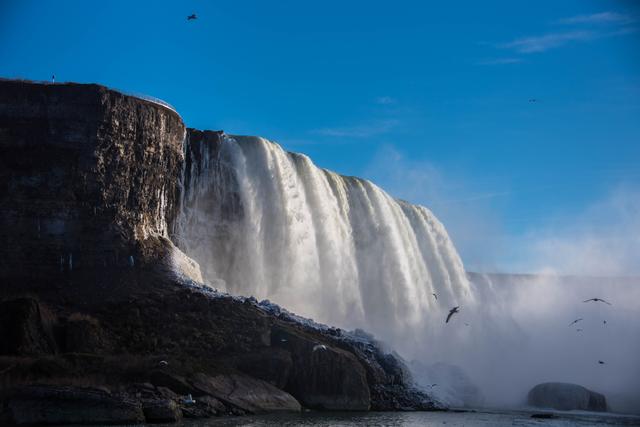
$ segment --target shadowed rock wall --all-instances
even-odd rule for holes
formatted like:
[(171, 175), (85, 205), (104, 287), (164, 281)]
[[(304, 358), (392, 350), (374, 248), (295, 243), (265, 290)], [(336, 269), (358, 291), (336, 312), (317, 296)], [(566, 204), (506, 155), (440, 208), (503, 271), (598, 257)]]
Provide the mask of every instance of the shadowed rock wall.
[(34, 282), (70, 277), (71, 272), (90, 272), (98, 275), (144, 265), (154, 260), (171, 245), (162, 239), (176, 214), (179, 180), (184, 156), (182, 150), (185, 128), (178, 114), (164, 106), (125, 95), (98, 85), (61, 84), (57, 85), (0, 80), (0, 280), (8, 282), (28, 279)]

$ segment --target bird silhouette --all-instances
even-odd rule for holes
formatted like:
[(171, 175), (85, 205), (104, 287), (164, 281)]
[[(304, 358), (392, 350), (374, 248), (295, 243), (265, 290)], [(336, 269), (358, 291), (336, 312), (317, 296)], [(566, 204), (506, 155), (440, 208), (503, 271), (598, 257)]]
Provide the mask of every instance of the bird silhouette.
[(437, 294), (436, 293), (432, 293), (432, 294), (437, 301), (438, 299)]
[(192, 14), (188, 16), (187, 15), (187, 19), (188, 21), (195, 20), (197, 19), (197, 15), (195, 13), (193, 14)]
[(603, 324), (605, 324), (606, 326), (607, 322), (606, 320), (605, 320), (603, 320)]
[(568, 326), (572, 326), (572, 325), (577, 323), (583, 320), (583, 318), (579, 318), (575, 320), (568, 325)]
[(459, 310), (460, 306), (455, 306), (457, 307), (454, 307), (450, 310), (445, 322), (446, 323), (448, 323), (450, 319), (453, 315), (454, 314), (459, 312)]
[(598, 364), (602, 364), (601, 365), (605, 364), (605, 362), (601, 360), (598, 360)]
[(584, 330), (580, 328), (579, 328), (575, 330), (578, 332), (582, 332)]
[(538, 99), (532, 98), (530, 98), (529, 101), (530, 103), (534, 103), (538, 102)]
[(599, 298), (593, 298), (583, 301), (584, 303), (592, 301), (595, 302), (602, 302), (609, 305), (613, 305), (612, 304), (608, 302), (603, 299)]

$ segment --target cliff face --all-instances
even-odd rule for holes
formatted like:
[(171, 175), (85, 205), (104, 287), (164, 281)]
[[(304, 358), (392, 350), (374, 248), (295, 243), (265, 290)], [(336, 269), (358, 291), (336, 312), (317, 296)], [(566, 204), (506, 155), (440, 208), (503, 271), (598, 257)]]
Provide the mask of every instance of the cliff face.
[(158, 240), (167, 235), (167, 228), (176, 214), (179, 178), (183, 161), (182, 146), (185, 128), (178, 114), (163, 106), (119, 93), (97, 85), (46, 85), (15, 81), (0, 81), (0, 280), (33, 280), (72, 279), (69, 273), (107, 274), (153, 261), (162, 246)]
[[(0, 337), (0, 422), (30, 423), (174, 421), (181, 418), (300, 409), (300, 405), (319, 409), (354, 410), (408, 410), (437, 408), (436, 402), (412, 388), (398, 360), (382, 351), (375, 342), (306, 321), (267, 302), (221, 294), (191, 279), (198, 277), (198, 266), (175, 247), (169, 237), (177, 219), (182, 185), (190, 185), (192, 167), (204, 151), (216, 146), (222, 133), (190, 130), (186, 159), (182, 149), (186, 129), (177, 113), (161, 105), (119, 93), (97, 85), (52, 85), (0, 80)], [(243, 215), (231, 199), (221, 205), (232, 206), (227, 215)], [(185, 394), (196, 396), (198, 404), (185, 403)], [(99, 407), (103, 418), (92, 418), (92, 407)], [(189, 200), (184, 200), (183, 209), (189, 209)]]

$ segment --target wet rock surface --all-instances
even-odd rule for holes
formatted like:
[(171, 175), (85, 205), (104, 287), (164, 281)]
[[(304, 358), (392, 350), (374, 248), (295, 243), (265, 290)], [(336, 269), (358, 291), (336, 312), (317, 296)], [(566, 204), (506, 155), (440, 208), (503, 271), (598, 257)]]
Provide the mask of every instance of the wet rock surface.
[[(182, 149), (185, 128), (178, 114), (163, 106), (119, 93), (98, 85), (63, 84), (55, 85), (6, 80), (0, 80), (0, 264), (0, 277), (8, 282), (4, 286), (25, 286), (19, 280), (30, 279), (33, 287), (38, 282), (44, 287), (52, 282), (65, 281), (65, 285), (88, 277), (97, 282), (107, 274), (126, 272), (159, 261), (165, 248), (156, 240), (168, 234), (168, 226), (176, 215), (179, 181), (184, 157)], [(129, 274), (128, 281), (133, 282), (136, 276)]]

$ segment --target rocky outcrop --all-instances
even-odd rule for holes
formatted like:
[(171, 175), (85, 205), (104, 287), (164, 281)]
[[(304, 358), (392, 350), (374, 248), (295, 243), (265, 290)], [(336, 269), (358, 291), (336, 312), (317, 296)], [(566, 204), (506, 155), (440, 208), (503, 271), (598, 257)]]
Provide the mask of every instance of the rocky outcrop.
[[(200, 283), (199, 266), (176, 248), (170, 239), (182, 186), (192, 179), (184, 162), (193, 161), (206, 144), (219, 140), (222, 133), (190, 130), (187, 159), (183, 154), (184, 125), (175, 111), (160, 104), (128, 96), (97, 85), (48, 85), (0, 80), (0, 333), (0, 420), (8, 422), (170, 422), (185, 418), (280, 411), (298, 411), (303, 407), (336, 410), (410, 410), (439, 408), (431, 398), (413, 388), (404, 363), (364, 333), (349, 333), (309, 322), (268, 303), (220, 293)], [(242, 215), (235, 208), (225, 214)]]
[(312, 408), (334, 410), (370, 410), (371, 399), (365, 370), (356, 357), (351, 353), (321, 341), (312, 340), (307, 336), (277, 324), (272, 330), (271, 339), (274, 346), (285, 349), (291, 356), (292, 361), (290, 373), (285, 389), (298, 397), (305, 406)]
[(212, 396), (222, 403), (226, 403), (250, 413), (262, 413), (286, 411), (291, 412), (299, 412), (301, 408), (300, 403), (289, 394), (275, 387), (264, 381), (252, 378), (245, 375), (236, 374), (226, 375), (222, 374), (210, 377), (201, 373), (194, 376), (192, 383), (197, 392), (196, 396)]
[(528, 394), (528, 403), (533, 406), (544, 408), (551, 408), (559, 410), (576, 410), (599, 411), (607, 411), (607, 405), (605, 396), (601, 394), (588, 389), (579, 385), (567, 383), (556, 383), (552, 382), (539, 384), (532, 388)]

